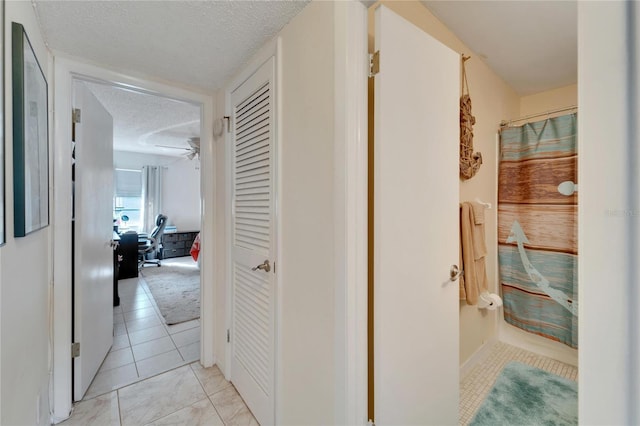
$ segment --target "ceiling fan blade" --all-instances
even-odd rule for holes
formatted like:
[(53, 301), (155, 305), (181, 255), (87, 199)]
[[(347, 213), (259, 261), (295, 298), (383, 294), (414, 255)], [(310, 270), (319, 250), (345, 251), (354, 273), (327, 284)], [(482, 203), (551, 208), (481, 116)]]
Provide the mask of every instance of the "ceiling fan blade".
[(200, 144), (200, 138), (198, 137), (192, 137), (187, 140), (188, 144), (193, 148), (199, 150)]
[(177, 149), (181, 150), (190, 151), (191, 149), (192, 148), (180, 147), (173, 146), (161, 145), (155, 145), (153, 146), (164, 148), (173, 149)]

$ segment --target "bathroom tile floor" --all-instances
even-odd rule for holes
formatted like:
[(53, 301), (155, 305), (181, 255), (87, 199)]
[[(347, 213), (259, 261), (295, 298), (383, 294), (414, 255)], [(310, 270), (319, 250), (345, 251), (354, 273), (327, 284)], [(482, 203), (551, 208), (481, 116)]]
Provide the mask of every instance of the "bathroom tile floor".
[(504, 366), (511, 361), (516, 361), (524, 363), (575, 381), (578, 381), (578, 368), (574, 366), (515, 347), (498, 341), (491, 349), (485, 360), (476, 365), (460, 383), (459, 425), (468, 425), (491, 389)]

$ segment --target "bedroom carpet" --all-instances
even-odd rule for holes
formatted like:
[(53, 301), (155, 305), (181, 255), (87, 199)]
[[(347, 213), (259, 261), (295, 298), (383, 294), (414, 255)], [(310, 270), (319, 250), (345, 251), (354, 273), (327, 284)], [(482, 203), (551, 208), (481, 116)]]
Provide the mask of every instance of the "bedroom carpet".
[(168, 263), (158, 267), (146, 267), (141, 270), (141, 274), (146, 282), (167, 325), (177, 324), (199, 318), (200, 314), (200, 273), (196, 264)]

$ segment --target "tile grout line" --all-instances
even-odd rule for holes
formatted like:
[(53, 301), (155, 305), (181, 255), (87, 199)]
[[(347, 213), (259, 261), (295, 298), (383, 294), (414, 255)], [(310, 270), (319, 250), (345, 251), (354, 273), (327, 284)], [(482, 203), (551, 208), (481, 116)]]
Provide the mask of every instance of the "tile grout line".
[(119, 425), (122, 426), (123, 422), (122, 417), (120, 398), (120, 393), (118, 388), (115, 392), (116, 392), (116, 395), (118, 407)]
[[(204, 388), (197, 375), (192, 369), (190, 364), (186, 364), (179, 366), (170, 370), (145, 378), (143, 381), (178, 369), (187, 366), (189, 370), (193, 375), (196, 379), (207, 399), (209, 398)], [(186, 408), (190, 407), (199, 402), (205, 400), (205, 398), (194, 402), (165, 415), (151, 420), (144, 424), (150, 424), (169, 416), (170, 416)], [(119, 398), (118, 403), (119, 405)], [(143, 383), (142, 382), (137, 383)], [(214, 403), (210, 401), (213, 404)]]
[[(207, 395), (207, 398), (212, 405), (214, 409), (214, 410), (222, 422), (225, 426), (228, 424), (222, 416), (215, 404), (211, 398), (211, 396), (215, 394), (215, 393), (211, 395)], [(205, 393), (206, 395), (206, 390)]]
[[(202, 381), (199, 376), (195, 372), (193, 369), (192, 362), (189, 366), (189, 367), (195, 376), (203, 390), (207, 398), (213, 407), (216, 413), (225, 426), (227, 425), (221, 414), (211, 398), (211, 396), (218, 392), (214, 392), (210, 396), (207, 392)], [(214, 364), (214, 366), (209, 368), (214, 368), (215, 366)], [(219, 392), (220, 390), (217, 391)]]

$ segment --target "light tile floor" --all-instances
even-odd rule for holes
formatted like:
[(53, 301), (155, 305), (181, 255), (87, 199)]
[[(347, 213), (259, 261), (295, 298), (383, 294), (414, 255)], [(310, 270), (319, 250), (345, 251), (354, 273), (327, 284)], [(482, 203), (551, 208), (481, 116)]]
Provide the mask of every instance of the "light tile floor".
[[(216, 366), (205, 369), (198, 362), (200, 351), (200, 321), (196, 320), (166, 327), (144, 277), (140, 277), (119, 281), (120, 306), (114, 308), (114, 344), (83, 400), (75, 405), (73, 415), (61, 424), (66, 426), (81, 425), (214, 425), (259, 425), (231, 383), (226, 381), (223, 375)], [(163, 264), (185, 261), (184, 259), (163, 260)]]
[[(120, 306), (114, 308), (114, 343), (86, 394), (84, 399), (90, 399), (144, 379), (192, 362), (200, 359), (200, 323), (198, 319), (183, 323), (167, 326), (142, 275), (137, 278), (119, 280)], [(165, 260), (163, 264), (168, 265), (172, 263), (193, 262), (190, 257)]]
[(195, 362), (174, 369), (119, 389), (90, 399), (86, 399), (76, 404), (71, 418), (60, 424), (65, 426), (106, 425), (121, 426), (138, 425), (177, 425), (210, 426), (227, 425), (258, 426), (257, 422), (231, 383), (227, 382), (217, 366), (205, 369)]
[(511, 361), (516, 361), (533, 366), (572, 380), (577, 381), (578, 375), (578, 368), (574, 366), (557, 361), (498, 341), (491, 349), (485, 360), (476, 365), (460, 383), (459, 425), (468, 425), (493, 386), (499, 374), (507, 363)]

